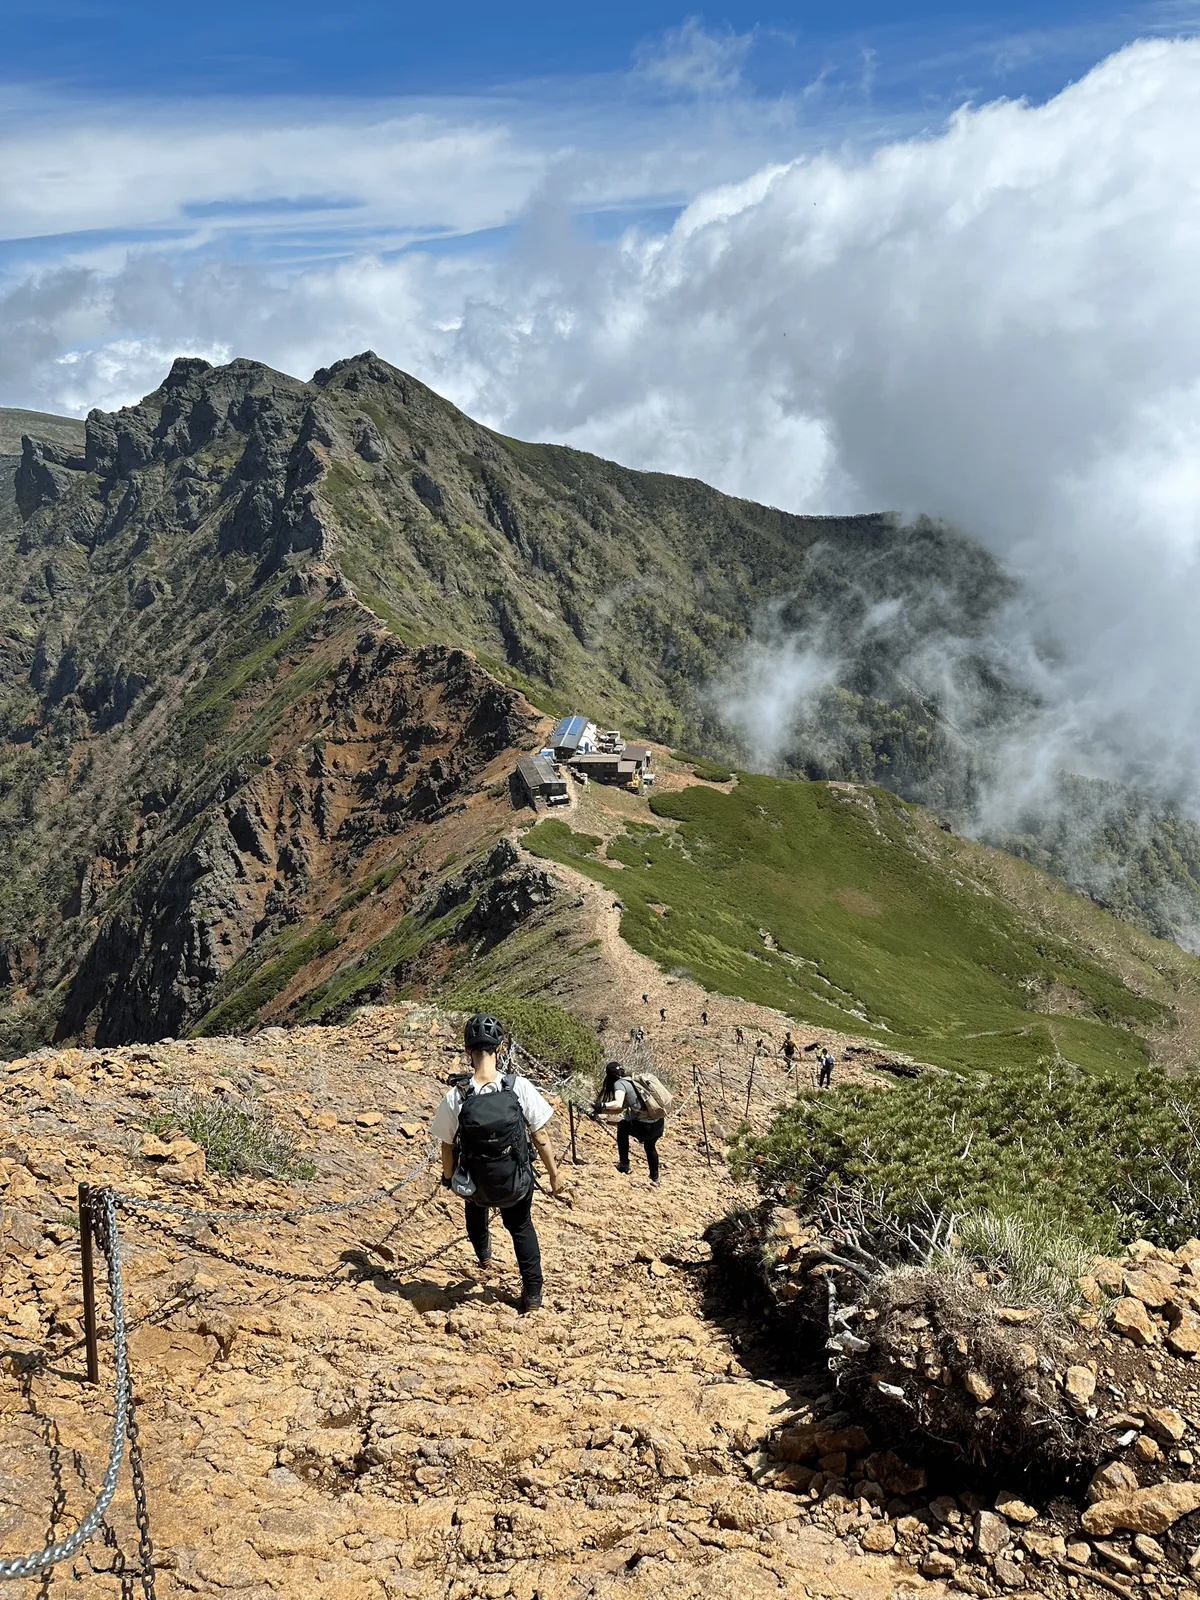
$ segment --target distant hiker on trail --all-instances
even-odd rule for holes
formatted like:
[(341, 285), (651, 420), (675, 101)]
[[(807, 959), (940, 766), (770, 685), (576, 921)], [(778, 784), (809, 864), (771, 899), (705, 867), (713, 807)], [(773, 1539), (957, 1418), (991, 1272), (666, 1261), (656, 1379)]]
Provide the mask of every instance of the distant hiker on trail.
[(707, 1027), (708, 1025), (708, 1013), (705, 1009), (701, 1014), (702, 1026)]
[(797, 1048), (790, 1031), (785, 1034), (785, 1039), (782, 1046), (782, 1053), (785, 1059), (785, 1070), (790, 1076), (794, 1067), (794, 1060)]
[(614, 1060), (606, 1064), (605, 1079), (594, 1106), (596, 1114), (622, 1115), (616, 1131), (618, 1150), (618, 1172), (630, 1172), (630, 1137), (636, 1138), (645, 1148), (651, 1185), (660, 1185), (660, 1167), (657, 1145), (664, 1131), (665, 1115), (673, 1098), (661, 1083), (650, 1074), (639, 1074), (639, 1083), (626, 1075), (621, 1063)]
[(822, 1050), (819, 1059), (820, 1070), (818, 1082), (818, 1088), (832, 1088), (832, 1076), (835, 1063), (834, 1057), (827, 1047)]
[(744, 1044), (744, 1036), (742, 1026), (735, 1026), (735, 1042), (738, 1046)]
[(665, 1006), (659, 1009), (660, 1020), (664, 1022), (666, 1021), (667, 1014)]
[(488, 1207), (496, 1206), (512, 1240), (522, 1282), (521, 1313), (538, 1309), (542, 1303), (543, 1279), (539, 1242), (530, 1216), (534, 1181), (531, 1140), (546, 1170), (553, 1194), (560, 1193), (558, 1168), (545, 1129), (554, 1112), (532, 1083), (516, 1073), (499, 1073), (496, 1055), (503, 1041), (503, 1028), (495, 1016), (476, 1013), (466, 1024), (464, 1041), (472, 1066), (471, 1076), (449, 1088), (430, 1124), (431, 1137), (441, 1142), (443, 1184), (465, 1199), (466, 1230), (481, 1267), (490, 1267), (492, 1259)]
[(649, 997), (647, 992), (643, 992), (642, 999), (645, 1004), (649, 1004)]

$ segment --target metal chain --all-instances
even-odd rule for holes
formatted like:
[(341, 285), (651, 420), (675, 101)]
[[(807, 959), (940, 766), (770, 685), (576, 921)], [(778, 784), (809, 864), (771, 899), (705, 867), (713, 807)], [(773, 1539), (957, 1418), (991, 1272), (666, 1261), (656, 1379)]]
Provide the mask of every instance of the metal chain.
[(264, 1265), (242, 1258), (211, 1245), (191, 1239), (172, 1230), (166, 1222), (149, 1216), (137, 1218), (141, 1223), (187, 1250), (197, 1252), (237, 1267), (286, 1282), (320, 1284), (326, 1284), (336, 1281), (344, 1269), (343, 1264), (323, 1274), (301, 1273)]
[(170, 1202), (130, 1195), (119, 1191), (112, 1191), (115, 1203), (129, 1211), (154, 1211), (206, 1220), (246, 1220), (291, 1219), (340, 1213), (381, 1202), (407, 1187), (432, 1161), (437, 1149), (434, 1145), (421, 1161), (401, 1181), (351, 1200), (328, 1202), (308, 1207), (280, 1209), (271, 1208), (253, 1209), (201, 1209)]
[(97, 1241), (106, 1254), (108, 1270), (108, 1287), (113, 1328), (114, 1376), (114, 1410), (108, 1459), (98, 1495), (91, 1509), (70, 1535), (24, 1557), (0, 1561), (0, 1579), (26, 1577), (72, 1557), (100, 1528), (115, 1494), (126, 1442), (130, 1385), (127, 1354), (120, 1252), (115, 1200), (112, 1191), (103, 1190), (93, 1195), (92, 1204), (96, 1209), (80, 1224), (93, 1226)]
[(153, 1549), (137, 1416), (130, 1377), (127, 1397), (127, 1426), (130, 1469), (138, 1534), (141, 1584), (145, 1600), (155, 1600), (155, 1584), (153, 1560)]
[(468, 1237), (465, 1233), (455, 1237), (446, 1243), (438, 1247), (423, 1257), (416, 1260), (396, 1263), (396, 1269), (385, 1275), (389, 1278), (395, 1278), (398, 1272), (409, 1272), (422, 1269), (440, 1256), (459, 1244), (468, 1242)]

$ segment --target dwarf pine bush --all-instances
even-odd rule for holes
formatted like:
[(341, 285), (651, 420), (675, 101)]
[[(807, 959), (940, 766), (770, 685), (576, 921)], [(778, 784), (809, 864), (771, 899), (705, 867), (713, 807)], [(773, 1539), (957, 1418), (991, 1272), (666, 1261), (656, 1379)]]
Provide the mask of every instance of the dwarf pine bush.
[(823, 1195), (857, 1187), (885, 1195), (887, 1207), (899, 1220), (918, 1219), (930, 1204), (964, 1216), (989, 1213), (1035, 1225), (1049, 1213), (1062, 1231), (1100, 1249), (1139, 1236), (1174, 1245), (1198, 1229), (1196, 1197), (1200, 1195), (1200, 1084), (1171, 1082), (1155, 1067), (1097, 1074), (1063, 1065), (1050, 1071), (1010, 1069), (990, 1076), (927, 1075), (892, 1090), (843, 1088), (831, 1095), (803, 1097), (781, 1111), (765, 1136), (746, 1138), (737, 1153), (742, 1171), (753, 1170), (761, 1187), (795, 1203), (816, 1204)]

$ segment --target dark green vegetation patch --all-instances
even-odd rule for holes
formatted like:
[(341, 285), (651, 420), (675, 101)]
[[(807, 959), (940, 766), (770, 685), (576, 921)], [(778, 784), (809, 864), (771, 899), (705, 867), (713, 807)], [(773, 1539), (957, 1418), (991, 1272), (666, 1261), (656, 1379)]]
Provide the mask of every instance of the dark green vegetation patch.
[(502, 991), (478, 992), (462, 989), (439, 996), (439, 1003), (447, 1008), (467, 1012), (489, 1012), (497, 1016), (508, 1033), (555, 1074), (595, 1070), (602, 1058), (602, 1047), (595, 1033), (575, 1015), (551, 1003), (538, 999), (519, 996)]
[(1049, 1072), (1023, 1069), (987, 1076), (928, 1075), (889, 1092), (844, 1088), (826, 1096), (807, 1097), (780, 1111), (766, 1137), (748, 1140), (739, 1153), (741, 1168), (752, 1167), (763, 1189), (782, 1189), (789, 1199), (810, 1206), (824, 1196), (847, 1188), (885, 1198), (886, 1209), (902, 1221), (928, 1224), (929, 1210), (1015, 1216), (1033, 1225), (1050, 1209), (1057, 1226), (1101, 1250), (1141, 1236), (1175, 1247), (1195, 1231), (1194, 1190), (1200, 1183), (1200, 1150), (1187, 1125), (1200, 1123), (1200, 1086), (1194, 1079), (1173, 1085), (1154, 1067), (1092, 1073), (1061, 1066)]
[[(871, 1035), (886, 1045), (949, 1068), (1043, 1067), (1069, 1061), (1090, 1069), (1139, 1067), (1148, 1057), (1141, 1035), (1167, 1020), (1161, 1004), (1134, 991), (1070, 940), (1018, 911), (971, 876), (971, 847), (935, 830), (891, 793), (743, 775), (732, 793), (698, 786), (654, 797), (653, 812), (678, 824), (673, 830), (616, 837), (603, 848), (595, 836), (574, 834), (560, 819), (545, 820), (524, 836), (530, 851), (577, 867), (621, 896), (623, 937), (668, 970), (683, 969), (705, 988), (773, 1006), (800, 1019), (846, 1033)], [(1047, 1009), (1047, 996), (1062, 1001), (1056, 1014)]]

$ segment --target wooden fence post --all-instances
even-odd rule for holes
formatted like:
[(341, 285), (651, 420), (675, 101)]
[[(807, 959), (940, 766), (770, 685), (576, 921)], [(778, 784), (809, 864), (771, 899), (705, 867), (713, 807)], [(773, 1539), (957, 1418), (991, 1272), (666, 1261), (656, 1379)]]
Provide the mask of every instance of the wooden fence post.
[(573, 1102), (568, 1101), (568, 1108), (572, 1164), (579, 1165), (579, 1159), (577, 1154), (576, 1135), (575, 1108)]
[(93, 1248), (93, 1219), (89, 1184), (81, 1183), (78, 1188), (81, 1259), (87, 1380), (94, 1385), (99, 1385), (99, 1371)]

